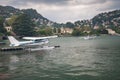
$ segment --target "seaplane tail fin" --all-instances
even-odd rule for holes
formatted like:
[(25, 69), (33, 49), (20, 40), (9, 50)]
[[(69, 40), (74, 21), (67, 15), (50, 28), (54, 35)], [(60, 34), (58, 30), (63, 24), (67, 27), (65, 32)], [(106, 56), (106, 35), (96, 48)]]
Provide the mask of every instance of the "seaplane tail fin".
[(19, 46), (19, 41), (17, 40), (12, 36), (8, 36), (8, 38), (11, 44), (9, 45), (12, 46)]

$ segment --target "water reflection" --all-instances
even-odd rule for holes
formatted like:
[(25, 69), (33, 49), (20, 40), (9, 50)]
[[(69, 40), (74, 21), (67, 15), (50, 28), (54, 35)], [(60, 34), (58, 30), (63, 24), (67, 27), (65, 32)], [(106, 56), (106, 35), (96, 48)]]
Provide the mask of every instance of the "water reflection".
[(8, 79), (10, 76), (9, 72), (8, 74), (9, 66), (8, 68), (9, 57), (8, 56), (0, 55), (0, 80), (4, 79)]
[(45, 54), (45, 51), (35, 52), (36, 53), (28, 52), (21, 51), (19, 52), (14, 51), (12, 52), (2, 52), (0, 55), (0, 80), (3, 79), (7, 79), (12, 77), (17, 71), (17, 74), (20, 70), (20, 74), (22, 72), (26, 73), (26, 69), (28, 68), (29, 70), (29, 67), (37, 64), (38, 60), (38, 59), (42, 59)]

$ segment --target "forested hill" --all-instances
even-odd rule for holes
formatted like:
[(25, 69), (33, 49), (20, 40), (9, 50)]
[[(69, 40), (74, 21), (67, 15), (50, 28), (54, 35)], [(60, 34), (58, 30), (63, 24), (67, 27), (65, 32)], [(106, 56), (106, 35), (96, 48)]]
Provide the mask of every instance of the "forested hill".
[(10, 6), (0, 6), (0, 16), (5, 17), (3, 18), (8, 18), (12, 16), (12, 15), (16, 15), (20, 14), (25, 13), (30, 16), (33, 21), (34, 19), (34, 21), (37, 25), (38, 27), (42, 25), (48, 26), (61, 27), (68, 27), (72, 28), (80, 26), (78, 27), (81, 27), (88, 26), (92, 28), (96, 27), (94, 26), (105, 28), (112, 28), (112, 29), (116, 28), (120, 28), (120, 10), (116, 10), (108, 12), (102, 13), (99, 14), (92, 18), (93, 19), (87, 20), (83, 20), (75, 21), (74, 23), (68, 22), (63, 24), (62, 22), (62, 24), (56, 23), (53, 22), (44, 17), (40, 14), (34, 9), (25, 9), (21, 10)]
[(20, 12), (20, 10), (10, 6), (7, 6), (3, 7), (5, 6), (0, 6), (0, 16), (1, 16), (5, 18), (7, 18), (14, 14), (19, 14)]
[(103, 13), (101, 13), (92, 18), (93, 19), (87, 20), (80, 20), (73, 22), (75, 23), (68, 22), (64, 24), (56, 24), (55, 26), (57, 27), (62, 26), (71, 28), (78, 27), (87, 27), (85, 26), (93, 28), (95, 27), (104, 28), (118, 29), (119, 28), (120, 30), (120, 10), (116, 10), (112, 11)]
[(109, 28), (116, 27), (120, 27), (120, 10), (117, 10), (109, 12), (101, 13), (95, 16), (92, 20), (92, 22), (93, 26), (97, 25), (95, 26), (109, 27)]
[(0, 6), (0, 16), (4, 17), (5, 18), (9, 18), (14, 15), (18, 15), (23, 13), (28, 14), (31, 18), (32, 19), (39, 25), (48, 25), (49, 26), (53, 24), (53, 22), (44, 17), (40, 14), (34, 9), (25, 9), (21, 10), (10, 6)]

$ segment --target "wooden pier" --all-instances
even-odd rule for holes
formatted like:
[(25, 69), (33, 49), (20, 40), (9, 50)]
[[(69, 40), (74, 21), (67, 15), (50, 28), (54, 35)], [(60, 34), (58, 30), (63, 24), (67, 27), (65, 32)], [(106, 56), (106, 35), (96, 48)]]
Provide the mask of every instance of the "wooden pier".
[[(0, 51), (4, 52), (9, 51), (13, 51), (26, 50), (33, 50), (31, 49), (33, 48), (20, 47), (3, 47), (5, 48), (0, 48)], [(59, 48), (61, 46), (54, 46), (52, 47), (44, 47), (40, 48), (42, 47), (34, 48), (33, 49), (34, 50), (43, 50), (48, 49)]]
[(61, 46), (57, 45), (59, 46), (54, 46), (55, 48), (59, 48)]
[(22, 47), (8, 47), (6, 48), (0, 48), (0, 51), (13, 51), (24, 50), (24, 48)]
[(5, 45), (7, 43), (3, 42), (0, 42), (0, 45)]

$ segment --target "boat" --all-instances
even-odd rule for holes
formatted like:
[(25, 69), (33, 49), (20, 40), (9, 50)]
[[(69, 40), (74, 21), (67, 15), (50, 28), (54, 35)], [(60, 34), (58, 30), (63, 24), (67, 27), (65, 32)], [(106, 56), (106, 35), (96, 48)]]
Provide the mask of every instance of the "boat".
[(85, 36), (84, 39), (87, 40), (93, 39), (97, 36)]

